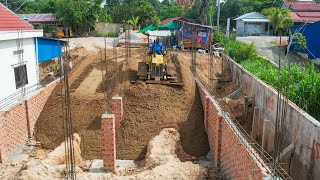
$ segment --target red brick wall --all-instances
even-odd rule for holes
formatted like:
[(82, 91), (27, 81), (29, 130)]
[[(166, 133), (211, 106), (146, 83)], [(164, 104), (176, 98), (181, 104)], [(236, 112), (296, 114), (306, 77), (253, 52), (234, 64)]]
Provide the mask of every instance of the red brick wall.
[[(267, 175), (267, 168), (260, 157), (255, 152), (250, 145), (245, 145), (244, 142), (246, 142), (237, 129), (235, 125), (232, 124), (231, 119), (227, 119), (228, 117), (222, 115), (223, 112), (216, 101), (210, 96), (200, 82), (196, 80), (196, 81), (201, 98), (205, 113), (205, 119), (204, 121), (208, 137), (210, 148), (213, 153), (213, 157), (216, 167), (223, 171), (226, 176), (231, 179), (261, 179)], [(250, 148), (250, 151), (247, 149)]]
[(101, 118), (101, 131), (102, 147), (103, 163), (106, 171), (114, 171), (115, 169), (116, 152), (115, 143), (115, 116), (112, 114), (103, 114)]
[(121, 97), (116, 96), (112, 98), (112, 114), (114, 114), (115, 118), (115, 127), (116, 129), (120, 127), (121, 125), (122, 118), (123, 114), (123, 106), (122, 97)]
[(0, 112), (0, 162), (6, 162), (18, 149), (24, 145), (29, 136), (32, 136), (34, 131), (34, 126), (46, 102), (52, 91), (56, 86), (58, 84), (58, 80), (57, 80), (39, 91), (38, 93), (31, 98), (24, 101), (12, 107), (8, 111)]

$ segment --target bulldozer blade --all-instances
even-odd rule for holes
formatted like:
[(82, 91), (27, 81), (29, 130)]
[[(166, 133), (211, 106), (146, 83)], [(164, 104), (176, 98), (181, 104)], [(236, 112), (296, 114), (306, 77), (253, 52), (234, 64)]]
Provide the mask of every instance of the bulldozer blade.
[(158, 84), (167, 85), (182, 86), (183, 84), (183, 83), (168, 81), (160, 81), (148, 80), (144, 82), (147, 84)]

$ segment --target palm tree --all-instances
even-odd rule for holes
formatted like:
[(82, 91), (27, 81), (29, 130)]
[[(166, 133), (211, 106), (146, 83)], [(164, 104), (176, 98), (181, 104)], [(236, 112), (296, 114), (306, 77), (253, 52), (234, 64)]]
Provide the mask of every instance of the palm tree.
[(265, 15), (266, 15), (271, 22), (271, 24), (274, 30), (275, 35), (276, 34), (280, 31), (285, 29), (292, 25), (293, 25), (293, 20), (290, 15), (291, 11), (288, 9), (281, 10), (278, 8), (267, 8), (269, 9), (265, 9), (261, 12)]
[(127, 23), (133, 25), (134, 26), (134, 30), (138, 29), (137, 28), (138, 23), (139, 19), (139, 16), (135, 16), (137, 17), (132, 17), (131, 19), (127, 21)]

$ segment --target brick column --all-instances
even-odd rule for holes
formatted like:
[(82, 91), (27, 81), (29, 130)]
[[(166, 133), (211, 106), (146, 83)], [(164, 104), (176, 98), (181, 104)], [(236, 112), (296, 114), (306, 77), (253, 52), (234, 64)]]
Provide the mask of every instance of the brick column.
[(120, 127), (121, 125), (122, 118), (123, 112), (123, 106), (122, 97), (116, 96), (112, 98), (112, 114), (114, 114), (115, 118), (115, 127), (116, 129)]
[(115, 119), (113, 114), (103, 114), (101, 118), (101, 131), (102, 147), (103, 153), (102, 151), (103, 157), (103, 161), (104, 167), (106, 171), (114, 171), (115, 169), (116, 152), (115, 135)]

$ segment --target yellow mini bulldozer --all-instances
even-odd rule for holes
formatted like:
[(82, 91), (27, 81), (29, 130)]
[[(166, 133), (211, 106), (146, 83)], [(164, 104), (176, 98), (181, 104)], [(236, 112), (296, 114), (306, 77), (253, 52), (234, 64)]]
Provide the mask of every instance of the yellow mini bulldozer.
[(154, 50), (152, 54), (150, 50), (150, 48), (146, 55), (145, 61), (139, 62), (137, 75), (139, 79), (139, 80), (143, 80), (148, 84), (157, 84), (178, 85), (183, 85), (178, 80), (176, 68), (174, 64), (166, 53), (156, 53)]

